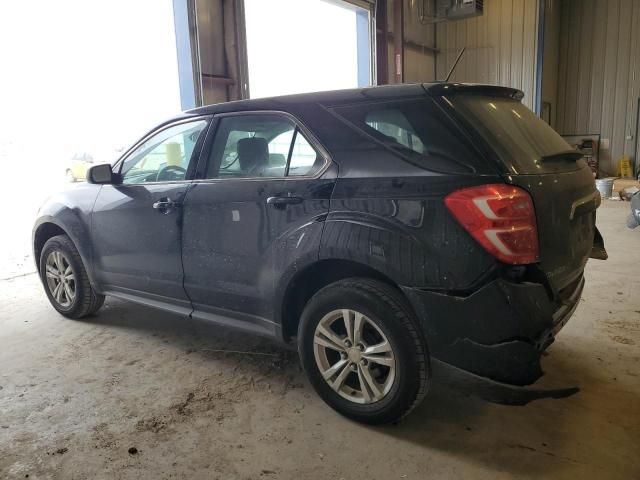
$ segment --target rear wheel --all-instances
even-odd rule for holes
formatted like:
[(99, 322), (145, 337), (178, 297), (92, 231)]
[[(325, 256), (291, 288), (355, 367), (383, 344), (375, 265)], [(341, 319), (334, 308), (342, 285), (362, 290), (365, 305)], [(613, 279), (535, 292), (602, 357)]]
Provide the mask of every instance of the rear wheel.
[(357, 421), (374, 424), (396, 421), (408, 414), (425, 397), (429, 376), (428, 354), (424, 340), (417, 330), (412, 312), (399, 292), (389, 285), (371, 279), (353, 278), (333, 283), (316, 293), (305, 307), (299, 328), (298, 342), (302, 364), (315, 390), (336, 411)]
[(92, 287), (78, 251), (67, 235), (59, 235), (48, 240), (43, 247), (40, 259), (40, 275), (49, 300), (52, 305), (58, 312), (67, 317), (77, 319), (94, 313), (103, 305), (105, 297), (96, 293)]

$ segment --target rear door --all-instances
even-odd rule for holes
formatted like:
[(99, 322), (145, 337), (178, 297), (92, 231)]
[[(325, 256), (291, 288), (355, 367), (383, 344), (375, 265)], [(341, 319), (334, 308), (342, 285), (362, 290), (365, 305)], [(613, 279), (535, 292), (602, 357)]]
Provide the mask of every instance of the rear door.
[(335, 178), (335, 172), (327, 167), (327, 156), (312, 144), (311, 135), (287, 114), (258, 112), (220, 115), (216, 119), (198, 168), (198, 179), (189, 191), (184, 202), (183, 257), (185, 288), (194, 308), (193, 316), (224, 323), (233, 317), (235, 326), (273, 335), (277, 328), (273, 321), (275, 291), (280, 277), (288, 270), (295, 268), (295, 262), (317, 258), (322, 222), (328, 211), (331, 192)]
[(464, 123), (480, 137), (490, 155), (494, 157), (507, 182), (525, 189), (531, 194), (535, 205), (540, 247), (540, 264), (555, 292), (571, 294), (572, 286), (577, 284), (594, 246), (594, 239), (602, 240), (595, 226), (595, 212), (600, 203), (600, 197), (595, 187), (594, 177), (589, 167), (553, 129), (517, 100), (507, 97), (501, 98), (459, 94), (449, 97), (450, 105), (454, 106)]

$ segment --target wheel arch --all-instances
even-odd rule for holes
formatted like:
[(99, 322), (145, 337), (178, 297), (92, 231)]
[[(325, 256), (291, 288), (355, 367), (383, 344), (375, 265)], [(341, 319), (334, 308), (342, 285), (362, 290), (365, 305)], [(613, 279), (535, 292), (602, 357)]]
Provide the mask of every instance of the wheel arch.
[(34, 227), (32, 237), (32, 243), (34, 259), (38, 273), (40, 273), (40, 255), (45, 244), (49, 239), (58, 235), (64, 235), (68, 236), (78, 251), (92, 286), (97, 287), (91, 262), (91, 251), (90, 238), (85, 227), (79, 219), (74, 215), (67, 215), (66, 219), (69, 220), (70, 225), (59, 222), (57, 217), (47, 215), (40, 218)]
[(285, 290), (280, 303), (280, 317), (282, 332), (282, 337), (285, 342), (290, 342), (292, 338), (296, 336), (300, 317), (305, 306), (310, 298), (323, 287), (340, 280), (353, 277), (369, 278), (378, 280), (395, 288), (407, 303), (408, 307), (413, 309), (410, 303), (396, 282), (386, 275), (368, 265), (346, 259), (321, 259), (307, 266), (290, 279)]
[(45, 221), (37, 226), (34, 230), (33, 237), (33, 251), (34, 259), (38, 273), (40, 270), (40, 258), (44, 245), (49, 239), (59, 235), (69, 235), (62, 227), (55, 223), (50, 221)]

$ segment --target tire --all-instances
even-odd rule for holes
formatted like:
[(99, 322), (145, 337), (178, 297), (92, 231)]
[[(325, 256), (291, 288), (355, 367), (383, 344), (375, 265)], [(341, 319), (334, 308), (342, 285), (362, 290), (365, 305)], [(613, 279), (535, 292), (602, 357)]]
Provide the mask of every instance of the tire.
[[(39, 263), (41, 280), (48, 298), (53, 307), (65, 317), (77, 319), (96, 313), (104, 303), (105, 297), (96, 293), (92, 287), (80, 256), (75, 246), (67, 235), (59, 235), (49, 239), (45, 244), (42, 250)], [(59, 274), (60, 271), (68, 272), (63, 280)], [(56, 290), (55, 286), (62, 283), (60, 291)], [(66, 282), (67, 288), (62, 288)]]
[[(298, 329), (298, 347), (302, 365), (314, 389), (326, 403), (339, 413), (354, 420), (369, 424), (380, 424), (398, 421), (411, 412), (425, 397), (430, 378), (429, 356), (426, 343), (418, 328), (413, 312), (399, 291), (391, 286), (376, 280), (361, 278), (350, 278), (333, 283), (318, 291), (308, 302), (303, 312)], [(343, 341), (346, 351), (340, 352), (333, 348), (338, 340)], [(360, 329), (362, 334), (358, 336), (354, 325), (365, 325)], [(359, 344), (346, 348), (351, 338)], [(351, 336), (347, 331), (346, 324), (351, 325)], [(346, 362), (343, 370), (336, 368)], [(329, 385), (330, 380), (334, 386), (341, 385), (338, 389)], [(344, 373), (346, 368), (351, 368), (351, 373)], [(325, 380), (322, 371), (330, 379)]]

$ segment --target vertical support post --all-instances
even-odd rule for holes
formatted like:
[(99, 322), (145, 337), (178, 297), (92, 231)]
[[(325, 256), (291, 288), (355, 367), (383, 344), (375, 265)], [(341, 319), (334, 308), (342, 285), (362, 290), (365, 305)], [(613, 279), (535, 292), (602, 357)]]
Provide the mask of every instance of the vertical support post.
[(236, 48), (237, 52), (238, 72), (238, 79), (240, 99), (246, 99), (250, 98), (249, 72), (246, 27), (245, 7), (244, 0), (234, 0), (235, 14)]
[(357, 51), (357, 65), (358, 87), (365, 87), (371, 85), (371, 69), (370, 65), (371, 59), (370, 49), (369, 18), (370, 12), (363, 9), (356, 9), (356, 29)]
[(393, 0), (394, 2), (393, 18), (394, 24), (394, 55), (395, 77), (395, 83), (402, 83), (404, 79), (404, 0)]
[(388, 59), (388, 29), (389, 29), (387, 13), (387, 0), (377, 0), (375, 9), (376, 41), (376, 50), (377, 84), (380, 85), (389, 83)]
[(192, 29), (194, 10), (190, 11), (191, 3), (189, 0), (173, 0), (174, 22), (175, 33), (181, 106), (183, 110), (194, 108), (201, 103), (200, 79), (197, 75), (198, 69), (194, 67), (194, 62), (198, 63), (197, 54), (197, 49), (193, 49)]
[(542, 116), (542, 85), (543, 73), (544, 53), (545, 23), (545, 4), (546, 0), (537, 0), (538, 2), (537, 42), (535, 72), (535, 86), (534, 109), (536, 114), (540, 117)]

